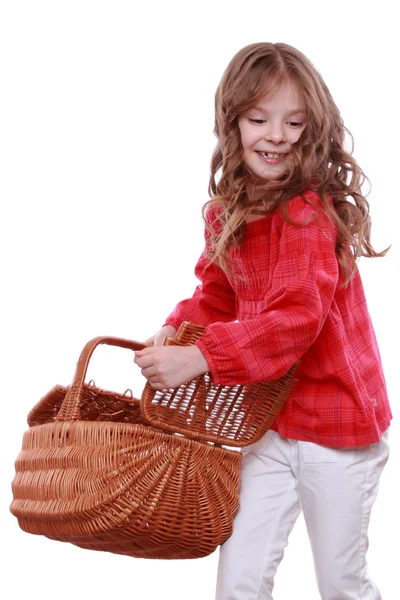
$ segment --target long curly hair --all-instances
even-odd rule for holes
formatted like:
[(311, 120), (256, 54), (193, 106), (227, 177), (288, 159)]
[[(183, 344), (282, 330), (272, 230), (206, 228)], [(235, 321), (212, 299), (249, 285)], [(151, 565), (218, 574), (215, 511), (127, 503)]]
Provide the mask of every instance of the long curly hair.
[[(337, 227), (336, 255), (345, 277), (344, 285), (348, 284), (356, 269), (359, 256), (373, 257), (384, 256), (391, 246), (380, 252), (375, 251), (370, 242), (371, 221), (368, 202), (361, 189), (365, 181), (369, 181), (353, 157), (353, 138), (345, 126), (330, 92), (316, 68), (300, 51), (284, 43), (254, 43), (243, 48), (233, 57), (223, 75), (215, 95), (215, 124), (214, 133), (218, 141), (212, 156), (209, 189), (210, 200), (203, 206), (203, 216), (210, 235), (208, 257), (219, 264), (224, 271), (234, 273), (229, 250), (240, 244), (244, 234), (246, 217), (251, 213), (265, 214), (274, 211), (279, 205), (285, 219), (295, 225), (288, 215), (288, 200), (308, 189), (314, 190), (319, 194), (325, 210)], [(288, 171), (275, 180), (269, 181), (255, 177), (244, 164), (238, 118), (272, 90), (285, 83), (294, 84), (302, 96), (307, 114), (306, 126), (298, 141), (291, 146), (292, 159)], [(352, 142), (350, 153), (344, 149), (346, 133)], [(210, 215), (214, 215), (214, 222), (210, 222)]]

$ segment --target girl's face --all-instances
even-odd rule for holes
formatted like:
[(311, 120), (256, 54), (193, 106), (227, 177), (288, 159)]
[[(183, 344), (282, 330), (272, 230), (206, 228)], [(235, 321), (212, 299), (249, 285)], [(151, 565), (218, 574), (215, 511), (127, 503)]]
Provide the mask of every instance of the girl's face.
[(254, 175), (268, 181), (276, 179), (288, 170), (290, 155), (291, 145), (298, 141), (306, 126), (306, 113), (304, 103), (295, 85), (286, 82), (273, 93), (263, 98), (238, 118), (243, 153), (242, 157), (245, 164)]

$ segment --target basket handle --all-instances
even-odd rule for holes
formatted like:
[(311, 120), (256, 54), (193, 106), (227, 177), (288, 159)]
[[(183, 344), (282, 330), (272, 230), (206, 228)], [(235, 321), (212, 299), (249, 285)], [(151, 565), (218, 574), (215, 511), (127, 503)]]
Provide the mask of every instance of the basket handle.
[(79, 420), (81, 416), (79, 407), (80, 405), (85, 379), (90, 359), (95, 349), (98, 345), (105, 344), (125, 348), (133, 351), (145, 349), (146, 345), (142, 343), (122, 338), (98, 336), (89, 341), (84, 347), (80, 355), (72, 384), (69, 388), (60, 410), (57, 416), (57, 421)]

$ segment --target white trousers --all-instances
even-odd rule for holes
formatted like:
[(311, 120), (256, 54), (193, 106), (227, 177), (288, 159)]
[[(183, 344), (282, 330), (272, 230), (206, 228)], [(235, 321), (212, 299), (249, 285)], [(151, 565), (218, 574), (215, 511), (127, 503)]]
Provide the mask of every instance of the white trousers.
[(318, 588), (322, 600), (381, 600), (379, 590), (369, 578), (367, 571), (368, 528), (371, 510), (378, 492), (380, 475), (389, 457), (388, 430), (378, 443), (355, 448), (337, 450), (312, 443), (286, 439), (271, 429), (259, 442), (243, 449), (242, 484), (240, 495), (240, 508), (234, 520), (232, 535), (220, 549), (216, 600), (273, 600), (272, 594), (276, 570), (282, 559), (289, 535), (301, 511), (303, 511), (312, 550)]

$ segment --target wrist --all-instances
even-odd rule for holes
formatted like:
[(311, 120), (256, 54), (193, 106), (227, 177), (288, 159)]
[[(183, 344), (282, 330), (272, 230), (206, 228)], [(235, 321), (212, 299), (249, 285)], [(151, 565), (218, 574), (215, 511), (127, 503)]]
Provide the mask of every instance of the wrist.
[(206, 359), (204, 355), (200, 349), (197, 345), (191, 345), (187, 347), (189, 353), (188, 357), (188, 361), (191, 365), (193, 369), (193, 378), (203, 374), (209, 371), (209, 367)]

